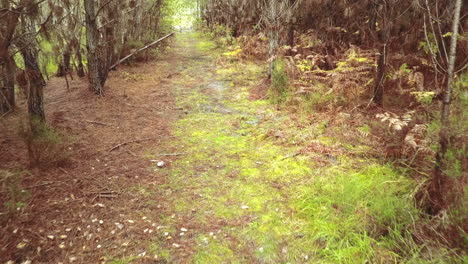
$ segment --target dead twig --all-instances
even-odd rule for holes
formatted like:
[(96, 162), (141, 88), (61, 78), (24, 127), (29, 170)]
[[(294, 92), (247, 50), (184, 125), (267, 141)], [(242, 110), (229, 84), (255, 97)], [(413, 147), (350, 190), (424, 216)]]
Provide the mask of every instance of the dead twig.
[(100, 194), (95, 198), (108, 198), (110, 199), (115, 198), (118, 196), (115, 194)]
[(109, 152), (111, 152), (123, 146), (134, 143), (138, 143), (146, 141), (154, 140), (156, 138), (147, 138), (145, 139), (140, 139), (124, 142), (119, 144), (115, 146), (110, 149), (109, 148)]
[(107, 126), (113, 126), (109, 124), (96, 121), (89, 120), (85, 120), (85, 122), (98, 125)]
[(285, 157), (281, 159), (281, 161), (286, 160), (286, 159), (298, 156), (302, 153), (298, 152), (293, 154), (288, 155)]
[(68, 171), (67, 171), (61, 167), (59, 167), (57, 168), (66, 174), (69, 174)]
[(157, 154), (157, 156), (179, 156), (189, 154), (185, 152), (186, 153), (165, 153)]

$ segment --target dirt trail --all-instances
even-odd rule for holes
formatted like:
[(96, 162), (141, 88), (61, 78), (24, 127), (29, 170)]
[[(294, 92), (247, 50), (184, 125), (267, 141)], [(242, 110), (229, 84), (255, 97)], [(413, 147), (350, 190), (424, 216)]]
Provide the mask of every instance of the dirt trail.
[(184, 153), (168, 168), (161, 169), (168, 171), (168, 184), (152, 190), (166, 198), (168, 214), (162, 219), (167, 243), (161, 253), (169, 262), (220, 263), (274, 263), (307, 260), (309, 256), (308, 238), (298, 230), (306, 223), (294, 214), (294, 210), (288, 195), (301, 185), (291, 182), (307, 182), (306, 178), (311, 172), (306, 158), (285, 158), (296, 151), (295, 147), (281, 147), (263, 139), (265, 130), (275, 123), (266, 119), (276, 120), (275, 111), (263, 101), (248, 101), (249, 89), (261, 79), (262, 69), (259, 65), (234, 62), (225, 65), (215, 62), (215, 52), (207, 41), (194, 39), (192, 34), (179, 35), (174, 52), (178, 58), (178, 68), (182, 71), (169, 84), (176, 89), (176, 105), (187, 114), (172, 126), (176, 139), (172, 143), (177, 153)]
[[(180, 33), (166, 53), (155, 62), (136, 67), (124, 67), (112, 74), (106, 99), (98, 99), (85, 92), (85, 80), (74, 80), (71, 92), (63, 91), (63, 85), (53, 79), (46, 95), (49, 118), (53, 124), (70, 132), (78, 140), (71, 148), (73, 154), (69, 167), (31, 173), (30, 186), (38, 186), (21, 222), (10, 222), (0, 230), (13, 236), (4, 236), (0, 241), (4, 246), (0, 254), (17, 261), (34, 260), (85, 263), (363, 263), (374, 255), (371, 242), (378, 243), (366, 230), (380, 230), (369, 216), (387, 210), (378, 220), (382, 223), (399, 212), (411, 212), (400, 201), (407, 184), (389, 168), (374, 164), (367, 159), (351, 159), (347, 152), (358, 154), (367, 151), (365, 147), (342, 143), (325, 135), (329, 121), (318, 121), (295, 116), (276, 110), (275, 106), (264, 100), (249, 100), (251, 91), (265, 75), (264, 66), (241, 60), (195, 33)], [(17, 163), (25, 163), (20, 140), (14, 140), (9, 148), (3, 148), (3, 156), (9, 157), (7, 168)], [(335, 122), (349, 123), (350, 116), (335, 116)], [(399, 185), (392, 191), (383, 191), (392, 180)], [(148, 141), (131, 143), (136, 139), (148, 139)], [(54, 182), (47, 186), (39, 185), (44, 182)], [(126, 142), (131, 142), (118, 148), (113, 147)], [(336, 126), (333, 133), (341, 133)], [(89, 121), (105, 123), (101, 125)]]

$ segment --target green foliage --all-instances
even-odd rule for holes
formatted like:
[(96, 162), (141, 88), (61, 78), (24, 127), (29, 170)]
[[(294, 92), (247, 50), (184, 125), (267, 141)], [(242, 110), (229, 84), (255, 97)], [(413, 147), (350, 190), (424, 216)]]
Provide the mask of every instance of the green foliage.
[(231, 60), (236, 58), (242, 51), (243, 50), (239, 47), (234, 47), (233, 49), (224, 53), (223, 52), (223, 56), (227, 57), (228, 59), (232, 59)]
[(414, 95), (417, 101), (422, 104), (428, 105), (432, 104), (433, 99), (436, 94), (434, 93), (436, 92), (411, 92), (412, 95)]
[(271, 98), (274, 103), (281, 103), (287, 98), (288, 94), (288, 77), (286, 71), (286, 63), (281, 59), (276, 59), (273, 63), (273, 69), (271, 75), (271, 87), (270, 92)]
[(197, 2), (189, 0), (168, 0), (164, 1), (164, 5), (162, 11), (161, 20), (162, 18), (162, 29), (170, 29), (168, 28), (177, 29), (185, 29), (193, 27), (196, 21), (196, 14), (197, 10), (196, 7)]
[(71, 139), (66, 137), (50, 126), (48, 124), (36, 119), (31, 120), (23, 120), (19, 125), (19, 134), (27, 146), (29, 158), (31, 166), (44, 167), (53, 165), (57, 165), (66, 161), (70, 154), (67, 147), (67, 142)]
[(439, 52), (436, 38), (433, 33), (429, 33), (427, 39), (423, 41), (419, 42), (418, 49), (423, 51), (424, 53), (428, 55), (432, 55), (433, 54), (434, 56), (438, 54), (438, 52)]
[(366, 137), (370, 134), (372, 129), (371, 128), (370, 126), (366, 124), (366, 125), (359, 127), (357, 129), (362, 136)]
[(206, 41), (201, 41), (197, 43), (197, 48), (201, 51), (207, 51), (212, 50), (216, 48), (216, 44), (212, 41), (210, 41), (204, 40)]
[(411, 72), (411, 68), (410, 70), (409, 66), (405, 63), (401, 65), (399, 69), (401, 73), (402, 72), (406, 74), (412, 73)]
[[(0, 197), (5, 194), (5, 197), (2, 197), (4, 202), (2, 205), (6, 212), (5, 212), (4, 216), (7, 218), (12, 216), (17, 212), (22, 210), (27, 205), (26, 202), (30, 195), (22, 186), (22, 180), (24, 172), (18, 171), (13, 172), (5, 170), (0, 170)], [(2, 221), (7, 219), (0, 219)]]
[(348, 70), (352, 68), (353, 67), (368, 63), (370, 63), (370, 59), (363, 57), (359, 57), (359, 54), (353, 49), (351, 49), (348, 54), (346, 60), (340, 61), (337, 63), (337, 67), (334, 71), (339, 71)]
[(468, 94), (466, 90), (468, 86), (468, 74), (464, 73), (458, 78), (454, 84), (454, 88), (452, 108), (450, 119), (450, 132), (453, 137), (451, 141), (445, 159), (446, 169), (445, 173), (453, 178), (458, 179), (464, 174), (463, 163), (467, 156), (467, 150), (466, 139), (468, 124)]
[(230, 45), (234, 45), (235, 39), (232, 35), (232, 29), (224, 25), (215, 25), (211, 29), (207, 30), (205, 27), (205, 34), (216, 43), (218, 47), (225, 47)]
[(301, 72), (303, 72), (310, 71), (312, 68), (311, 61), (307, 60), (299, 60), (296, 66), (298, 67)]
[(388, 166), (371, 165), (356, 171), (350, 171), (342, 167), (331, 168), (326, 174), (316, 178), (309, 188), (302, 190), (297, 206), (303, 217), (308, 220), (310, 231), (314, 234), (313, 238), (322, 245), (318, 253), (333, 263), (363, 263), (369, 259), (376, 258), (376, 247), (371, 245), (379, 242), (386, 233), (396, 231), (403, 231), (412, 221), (412, 217), (417, 214), (410, 195), (413, 186), (411, 182)]
[(343, 98), (338, 94), (330, 93), (330, 89), (325, 85), (321, 83), (316, 83), (313, 87), (312, 91), (302, 96), (303, 100), (301, 105), (301, 109), (305, 112), (310, 112), (319, 111), (325, 109), (329, 104), (334, 102), (338, 103)]

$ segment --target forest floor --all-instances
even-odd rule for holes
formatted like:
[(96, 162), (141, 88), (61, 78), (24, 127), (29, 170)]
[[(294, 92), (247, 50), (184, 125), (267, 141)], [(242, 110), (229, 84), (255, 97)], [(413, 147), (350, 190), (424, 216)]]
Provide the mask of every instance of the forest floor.
[[(51, 124), (70, 132), (70, 159), (62, 168), (32, 171), (25, 176), (25, 188), (32, 194), (28, 205), (1, 229), (0, 248), (1, 264), (8, 260), (41, 262), (110, 263), (363, 263), (371, 258), (376, 263), (393, 262), (404, 249), (393, 253), (395, 235), (387, 227), (396, 219), (403, 226), (415, 211), (410, 193), (414, 183), (389, 166), (380, 164), (371, 157), (372, 149), (358, 142), (370, 140), (345, 125), (357, 117), (337, 112), (326, 118), (318, 116), (298, 116), (278, 109), (267, 100), (252, 100), (252, 88), (257, 87), (265, 74), (263, 65), (231, 58), (228, 52), (217, 49), (215, 44), (194, 33), (178, 34), (172, 46), (157, 61), (134, 67), (124, 67), (112, 73), (106, 98), (95, 98), (89, 93), (83, 80), (72, 81), (71, 92), (64, 91), (63, 80), (54, 79), (48, 87), (46, 107)], [(2, 157), (9, 158), (0, 168), (12, 168), (27, 161), (20, 141), (13, 136), (15, 129), (2, 124), (11, 135), (0, 140)], [(350, 139), (334, 137), (346, 133)]]

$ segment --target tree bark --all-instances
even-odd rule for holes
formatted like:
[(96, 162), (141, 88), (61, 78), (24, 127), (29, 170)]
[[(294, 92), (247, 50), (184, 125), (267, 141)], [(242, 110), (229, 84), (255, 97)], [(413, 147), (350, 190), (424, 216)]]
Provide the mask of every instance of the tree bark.
[[(17, 40), (16, 44), (18, 47), (23, 58), (25, 66), (25, 71), (29, 82), (28, 97), (28, 109), (30, 120), (33, 121), (32, 124), (38, 121), (45, 122), (45, 116), (43, 102), (43, 88), (45, 87), (46, 83), (40, 70), (37, 58), (38, 58), (38, 50), (37, 45), (35, 24), (31, 21), (22, 21), (22, 36)], [(32, 127), (34, 133), (34, 127)]]
[(379, 50), (378, 60), (377, 65), (377, 71), (375, 80), (374, 93), (373, 101), (379, 106), (381, 107), (383, 106), (383, 102), (384, 90), (383, 91), (385, 81), (386, 63), (386, 44), (382, 44)]
[(279, 22), (279, 2), (276, 0), (270, 0), (268, 8), (269, 8), (268, 13), (269, 25), (269, 61), (268, 76), (270, 80), (274, 69), (274, 64), (276, 57), (279, 44), (279, 31), (280, 27)]
[(21, 10), (14, 10), (15, 12), (10, 11), (10, 3), (6, 0), (2, 0), (0, 3), (0, 15), (3, 21), (0, 25), (0, 101), (0, 113), (6, 113), (13, 110), (15, 105), (14, 86), (14, 78), (15, 66), (13, 61), (9, 52), (9, 48), (16, 28), (19, 20), (19, 15)]
[(447, 166), (446, 161), (446, 155), (450, 142), (450, 106), (452, 99), (452, 90), (456, 57), (457, 41), (460, 19), (460, 15), (462, 4), (462, 0), (456, 0), (452, 26), (452, 32), (448, 63), (447, 78), (441, 112), (441, 130), (439, 134), (439, 149), (436, 155), (436, 162), (435, 173), (431, 183), (429, 195), (430, 195), (431, 209), (431, 213), (436, 214), (445, 207), (444, 195), (447, 190), (446, 186), (449, 182), (449, 178), (444, 172)]
[[(96, 94), (102, 96), (104, 95), (104, 86), (107, 76), (107, 74), (104, 75), (104, 51), (100, 45), (100, 32), (99, 32), (96, 20), (97, 16), (93, 0), (84, 0), (85, 13), (86, 29), (87, 44), (88, 58), (88, 72), (89, 86), (92, 91)], [(108, 72), (107, 69), (105, 71)]]
[(68, 48), (63, 52), (62, 59), (62, 63), (59, 64), (59, 67), (56, 76), (58, 77), (62, 77), (69, 73), (70, 72), (70, 68), (71, 52), (69, 48)]
[(294, 46), (294, 24), (291, 22), (290, 22), (288, 30), (288, 36), (287, 45), (289, 45), (292, 49)]
[(83, 64), (82, 57), (80, 49), (80, 48), (78, 45), (76, 52), (76, 59), (78, 63), (76, 71), (77, 71), (77, 74), (80, 78), (85, 76), (84, 66)]
[(4, 62), (0, 68), (1, 72), (0, 93), (0, 113), (6, 113), (13, 110), (15, 106), (15, 93), (14, 89), (15, 79), (15, 70), (16, 66), (14, 60), (9, 57), (7, 57)]

